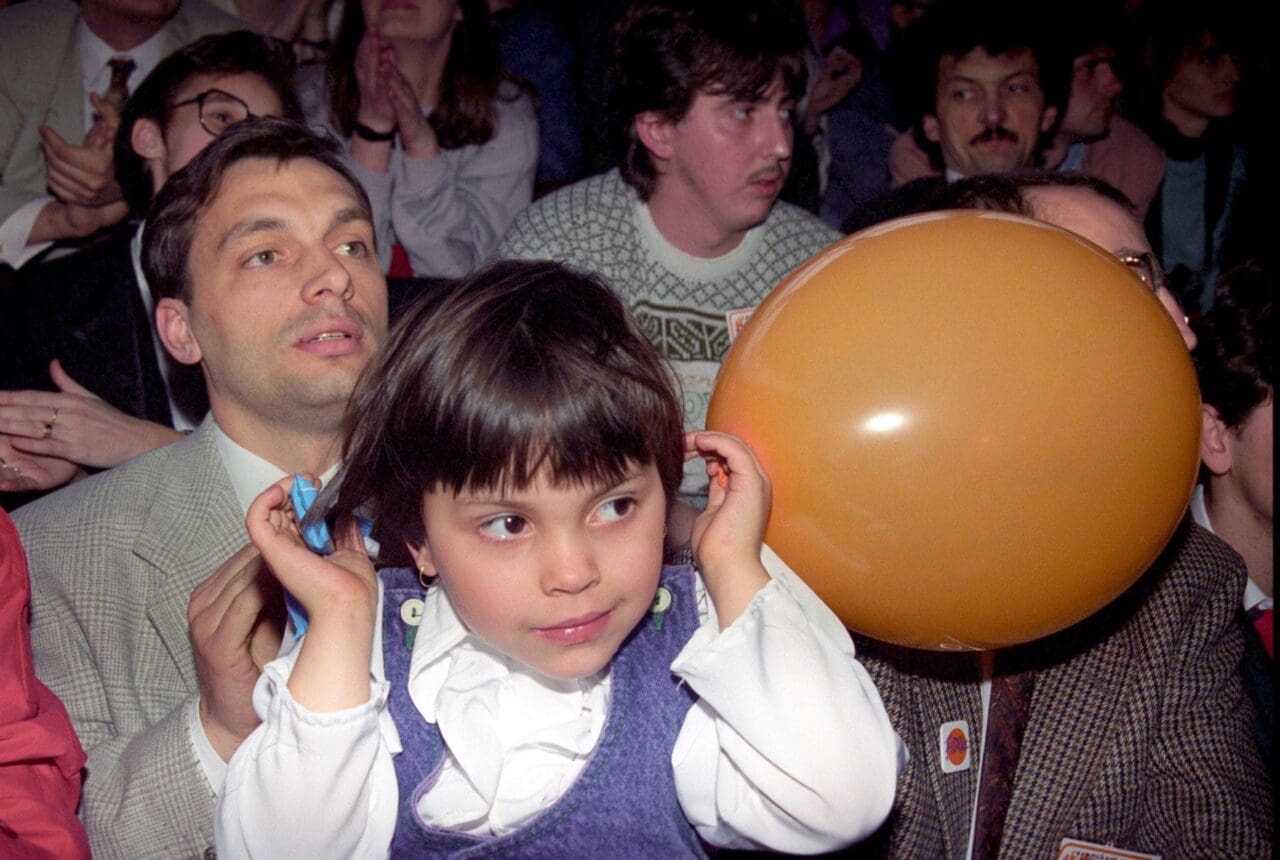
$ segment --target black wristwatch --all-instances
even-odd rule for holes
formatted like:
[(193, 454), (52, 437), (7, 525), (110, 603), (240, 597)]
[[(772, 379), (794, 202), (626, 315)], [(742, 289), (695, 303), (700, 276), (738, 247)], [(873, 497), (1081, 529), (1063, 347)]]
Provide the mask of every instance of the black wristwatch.
[(383, 132), (377, 131), (361, 123), (357, 122), (353, 126), (353, 130), (354, 134), (364, 140), (371, 142), (390, 142), (394, 140), (395, 136), (395, 130), (393, 129)]

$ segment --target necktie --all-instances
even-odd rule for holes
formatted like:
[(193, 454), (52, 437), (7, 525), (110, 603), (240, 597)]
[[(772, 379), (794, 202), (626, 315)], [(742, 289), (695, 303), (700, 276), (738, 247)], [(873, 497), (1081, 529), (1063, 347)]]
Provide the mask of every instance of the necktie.
[(1248, 610), (1248, 616), (1259, 636), (1269, 658), (1274, 659), (1274, 636), (1273, 609), (1262, 609), (1256, 606)]
[(999, 674), (999, 655), (996, 661), (996, 671), (992, 680), (991, 698), (982, 751), (982, 759), (975, 825), (973, 858), (994, 858), (998, 855), (1006, 813), (1011, 795), (1020, 747), (1026, 724), (1035, 676), (1030, 672)]
[(119, 112), (122, 108), (129, 94), (128, 79), (137, 64), (129, 57), (114, 57), (107, 62), (112, 72), (108, 88), (103, 94), (104, 100)]

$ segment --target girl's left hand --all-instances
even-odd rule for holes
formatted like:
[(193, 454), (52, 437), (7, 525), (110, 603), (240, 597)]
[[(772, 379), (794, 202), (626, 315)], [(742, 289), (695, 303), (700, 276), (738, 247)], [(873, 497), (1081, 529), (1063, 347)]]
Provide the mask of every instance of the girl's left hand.
[(740, 439), (725, 433), (702, 431), (685, 435), (685, 458), (700, 456), (706, 460), (710, 484), (707, 508), (694, 520), (691, 541), (699, 569), (715, 604), (722, 628), (734, 620), (758, 590), (769, 581), (759, 558), (771, 502), (770, 480), (750, 447)]
[(395, 65), (384, 69), (383, 85), (388, 94), (405, 154), (410, 158), (429, 159), (438, 155), (440, 150), (434, 130), (424, 115), (417, 97), (408, 81)]

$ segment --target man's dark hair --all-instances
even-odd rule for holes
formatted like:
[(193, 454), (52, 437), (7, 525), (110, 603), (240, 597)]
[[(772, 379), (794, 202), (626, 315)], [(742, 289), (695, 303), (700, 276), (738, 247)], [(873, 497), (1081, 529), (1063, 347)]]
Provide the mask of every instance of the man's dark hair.
[(906, 52), (910, 60), (905, 64), (904, 101), (909, 116), (914, 118), (914, 136), (938, 170), (942, 167), (940, 148), (924, 136), (923, 116), (936, 114), (939, 68), (943, 57), (961, 58), (980, 47), (992, 57), (1023, 50), (1030, 51), (1036, 63), (1039, 84), (1044, 94), (1046, 107), (1056, 107), (1059, 119), (1063, 114), (1070, 90), (1073, 55), (1064, 54), (1060, 43), (1051, 36), (1038, 7), (1016, 0), (938, 0), (907, 32)]
[(139, 119), (154, 120), (163, 130), (169, 121), (177, 92), (193, 77), (200, 75), (220, 77), (239, 74), (255, 74), (270, 86), (279, 98), (286, 118), (301, 119), (301, 111), (291, 86), (295, 58), (291, 48), (279, 40), (242, 30), (203, 37), (165, 57), (133, 92), (124, 106), (114, 144), (114, 161), (118, 180), (133, 214), (144, 217), (150, 208), (155, 192), (151, 174), (144, 159), (134, 151), (131, 140), (133, 129)]
[(1223, 274), (1216, 286), (1213, 306), (1207, 314), (1192, 323), (1198, 342), (1193, 354), (1204, 403), (1215, 407), (1227, 428), (1237, 428), (1246, 421), (1253, 410), (1271, 399), (1274, 392), (1274, 328), (1272, 314), (1274, 280), (1269, 271), (1254, 263), (1245, 263)]
[(1040, 170), (1014, 174), (989, 174), (963, 178), (949, 184), (930, 199), (928, 208), (932, 210), (971, 209), (1002, 212), (1040, 219), (1025, 192), (1041, 188), (1062, 188), (1087, 190), (1121, 206), (1132, 213), (1133, 206), (1125, 194), (1101, 179), (1077, 173), (1065, 173), (1049, 170)]
[(1151, 3), (1140, 19), (1140, 31), (1146, 36), (1143, 53), (1143, 61), (1148, 77), (1149, 99), (1158, 99), (1160, 92), (1171, 79), (1179, 63), (1185, 58), (1204, 56), (1206, 36), (1212, 41), (1211, 55), (1238, 54), (1245, 40), (1245, 32), (1240, 22), (1241, 10), (1234, 4), (1223, 2), (1203, 2), (1199, 0), (1163, 0), (1158, 3)]
[(166, 182), (157, 197), (142, 237), (142, 267), (154, 299), (173, 298), (189, 303), (191, 299), (190, 250), (200, 212), (216, 197), (225, 173), (238, 162), (250, 159), (268, 159), (280, 164), (301, 159), (311, 159), (331, 169), (347, 182), (365, 214), (372, 220), (370, 203), (363, 187), (344, 162), (340, 145), (335, 139), (318, 135), (297, 121), (269, 117), (249, 120), (228, 128)]
[(423, 540), (422, 501), (427, 491), (523, 490), (546, 468), (556, 485), (617, 483), (635, 466), (656, 465), (669, 504), (681, 480), (683, 464), (683, 411), (669, 368), (613, 291), (599, 278), (554, 263), (505, 261), (484, 268), (444, 290), (424, 293), (402, 313), (380, 354), (365, 368), (349, 403), (344, 426), (343, 473), (312, 510), (340, 521), (359, 511), (373, 518), (390, 538), (417, 544)]
[(928, 210), (968, 209), (1001, 212), (1029, 217), (1034, 217), (1029, 203), (1021, 193), (1021, 189), (1012, 174), (983, 174), (960, 179), (943, 187), (928, 200)]
[(632, 4), (615, 27), (615, 83), (612, 106), (616, 121), (627, 138), (620, 166), (621, 177), (645, 200), (651, 196), (658, 176), (648, 151), (635, 133), (634, 117), (652, 110), (673, 124), (683, 119), (699, 92), (726, 93), (748, 102), (760, 99), (779, 76), (785, 93), (797, 99), (803, 96), (807, 73), (804, 58), (807, 37), (795, 5), (777, 0), (670, 0), (666, 2), (641, 1)]
[[(1069, 76), (1070, 64), (1079, 57), (1098, 48), (1109, 48), (1118, 52), (1125, 46), (1127, 35), (1124, 16), (1118, 5), (1110, 0), (1075, 0), (1068, 15), (1062, 16), (1065, 20), (1055, 21), (1045, 34), (1046, 39), (1056, 57), (1067, 60)], [(1065, 89), (1068, 98), (1070, 91), (1070, 78)], [(1065, 99), (1060, 109), (1065, 107)]]

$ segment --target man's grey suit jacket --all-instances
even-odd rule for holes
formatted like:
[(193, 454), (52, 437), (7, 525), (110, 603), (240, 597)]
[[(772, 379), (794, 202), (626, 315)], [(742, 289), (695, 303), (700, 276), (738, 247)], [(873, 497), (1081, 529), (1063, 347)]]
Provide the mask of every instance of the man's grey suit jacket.
[(213, 793), (193, 752), (186, 710), (199, 692), (185, 610), (192, 590), (247, 542), (243, 516), (215, 446), (212, 421), (208, 418), (189, 438), (156, 450), (30, 504), (13, 514), (29, 559), (33, 593), (31, 633), (37, 674), (63, 701), (89, 757), (81, 813), (97, 858), (200, 857), (212, 844)]

